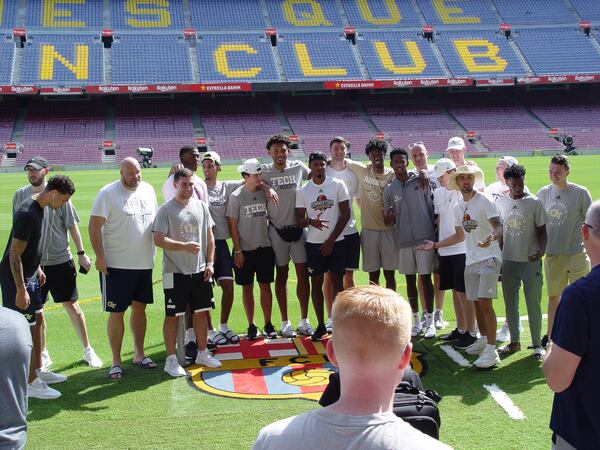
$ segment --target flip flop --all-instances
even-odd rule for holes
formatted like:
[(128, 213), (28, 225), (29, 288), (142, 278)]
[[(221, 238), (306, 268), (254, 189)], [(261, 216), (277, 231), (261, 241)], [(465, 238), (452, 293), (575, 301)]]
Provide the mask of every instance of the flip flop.
[(228, 338), (227, 340), (226, 334), (222, 333), (223, 332), (219, 332), (212, 338), (212, 342), (217, 345), (226, 345), (228, 342)]
[(134, 360), (133, 364), (145, 369), (155, 369), (157, 366), (155, 362), (150, 358), (146, 356), (141, 361), (135, 362)]
[(228, 330), (225, 334), (225, 336), (230, 344), (238, 344), (240, 341), (240, 337), (231, 330)]
[(123, 376), (123, 371), (121, 367), (119, 366), (112, 366), (110, 370), (109, 369), (108, 377), (112, 380), (120, 380)]

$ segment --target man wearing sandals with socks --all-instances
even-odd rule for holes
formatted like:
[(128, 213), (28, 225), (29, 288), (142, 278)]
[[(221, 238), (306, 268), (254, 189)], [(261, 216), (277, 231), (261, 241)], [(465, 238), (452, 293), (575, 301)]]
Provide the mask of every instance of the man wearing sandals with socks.
[(115, 380), (122, 378), (121, 350), (124, 333), (124, 313), (131, 306), (130, 324), (134, 340), (134, 352), (133, 363), (143, 368), (154, 369), (157, 365), (144, 353), (144, 342), (146, 330), (146, 305), (153, 303), (152, 272), (154, 265), (155, 248), (152, 238), (151, 228), (157, 209), (157, 199), (153, 186), (142, 181), (140, 163), (131, 156), (122, 160), (120, 167), (120, 179), (100, 189), (90, 212), (89, 233), (91, 243), (96, 256), (96, 267), (99, 272), (104, 311), (109, 313), (107, 332), (112, 354), (112, 364), (108, 377)]
[(179, 364), (175, 351), (179, 317), (183, 315), (188, 307), (193, 313), (193, 322), (198, 351), (195, 363), (213, 368), (220, 367), (221, 363), (211, 355), (207, 348), (206, 312), (212, 308), (213, 301), (212, 278), (214, 270), (215, 243), (212, 231), (214, 224), (206, 203), (192, 197), (194, 187), (193, 172), (187, 168), (176, 171), (173, 178), (176, 189), (176, 196), (159, 208), (152, 229), (155, 246), (163, 248), (163, 285), (165, 297), (165, 317), (163, 331), (167, 355), (164, 370), (173, 377), (185, 376), (186, 372)]

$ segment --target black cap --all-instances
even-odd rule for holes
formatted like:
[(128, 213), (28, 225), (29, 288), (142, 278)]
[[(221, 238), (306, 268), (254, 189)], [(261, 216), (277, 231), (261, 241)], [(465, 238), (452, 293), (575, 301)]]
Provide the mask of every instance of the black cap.
[(314, 152), (309, 155), (309, 161), (308, 159), (309, 164), (313, 161), (318, 160), (327, 161), (327, 157), (324, 153), (320, 152)]
[(38, 170), (50, 167), (49, 166), (48, 162), (44, 157), (40, 156), (36, 156), (32, 158), (26, 163), (26, 164), (24, 168), (26, 169), (29, 165), (30, 166), (37, 170)]

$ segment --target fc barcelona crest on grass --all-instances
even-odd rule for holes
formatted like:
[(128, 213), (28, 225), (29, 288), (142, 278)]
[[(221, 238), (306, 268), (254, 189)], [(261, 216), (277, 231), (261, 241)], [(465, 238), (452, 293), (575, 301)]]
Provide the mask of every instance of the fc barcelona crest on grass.
[[(195, 387), (202, 391), (215, 395), (230, 397), (252, 399), (287, 399), (298, 398), (318, 400), (328, 383), (329, 376), (336, 368), (328, 361), (325, 348), (328, 338), (321, 342), (311, 341), (310, 337), (299, 337), (290, 339), (261, 339), (253, 341), (242, 339), (239, 344), (220, 346), (215, 355), (222, 363), (222, 367), (215, 369), (198, 366), (193, 366), (187, 370), (191, 373), (191, 380)], [(422, 354), (413, 351), (411, 363), (414, 370), (422, 376), (426, 371), (427, 367)]]

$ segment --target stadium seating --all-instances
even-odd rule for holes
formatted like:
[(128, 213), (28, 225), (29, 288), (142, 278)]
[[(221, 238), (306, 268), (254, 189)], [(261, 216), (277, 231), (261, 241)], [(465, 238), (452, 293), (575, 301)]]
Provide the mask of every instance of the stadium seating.
[(8, 30), (13, 28), (15, 23), (16, 14), (17, 8), (17, 2), (11, 1), (4, 1), (0, 8), (0, 29), (6, 29)]
[(586, 20), (591, 20), (596, 21), (600, 20), (600, 3), (594, 1), (586, 0), (570, 0), (572, 4), (576, 9), (577, 12), (581, 19)]
[[(132, 2), (120, 0), (110, 0), (110, 7), (111, 27), (118, 30), (139, 30), (143, 29), (164, 30), (182, 30), (185, 26), (185, 16), (182, 1), (146, 2)], [(95, 2), (99, 0), (91, 0)]]
[(409, 0), (397, 0), (392, 2), (381, 0), (342, 0), (343, 9), (348, 19), (349, 24), (360, 29), (376, 27), (417, 27), (421, 25), (421, 21)]
[(583, 73), (600, 73), (600, 45), (582, 33), (573, 29), (554, 28), (545, 30), (537, 29), (526, 29), (520, 30), (517, 42), (527, 60), (537, 75), (543, 75)]
[(10, 97), (5, 97), (0, 103), (0, 147), (6, 143), (11, 142), (11, 138), (14, 126), (15, 119), (16, 115), (16, 103), (14, 99)]
[[(564, 0), (494, 0), (496, 6), (504, 21), (511, 24), (522, 24), (527, 25), (532, 24), (569, 23), (576, 23), (577, 19), (568, 8)], [(588, 0), (590, 4), (594, 0)]]
[(287, 80), (292, 81), (310, 81), (331, 79), (335, 80), (348, 79), (355, 80), (364, 79), (350, 42), (338, 33), (316, 33), (285, 33), (279, 42), (278, 47)]
[(189, 83), (193, 82), (191, 66), (189, 58), (189, 44), (181, 36), (173, 35), (121, 34), (113, 45), (112, 52), (112, 81), (119, 84), (140, 83)]
[(25, 84), (54, 85), (73, 85), (98, 84), (104, 82), (102, 63), (102, 44), (98, 36), (87, 34), (46, 34), (30, 33), (26, 45), (23, 51), (23, 62), (21, 66), (20, 83)]
[(416, 32), (393, 33), (375, 32), (364, 32), (357, 44), (370, 77), (374, 79), (387, 79), (433, 77), (445, 77), (446, 74), (436, 57), (431, 47), (432, 44), (425, 40)]
[(418, 4), (425, 18), (427, 24), (437, 26), (444, 25), (459, 26), (466, 28), (475, 25), (497, 24), (499, 20), (490, 6), (490, 2), (483, 0), (471, 0), (469, 1), (451, 2), (443, 1), (420, 1)]
[(240, 30), (241, 27), (245, 30), (264, 30), (266, 24), (261, 11), (260, 0), (203, 0), (202, 2), (196, 1), (191, 1), (190, 6), (192, 25), (200, 31), (207, 30)]
[(488, 31), (480, 30), (466, 31), (443, 31), (438, 33), (436, 43), (442, 52), (450, 70), (455, 77), (470, 77), (474, 78), (495, 76), (500, 77), (509, 77), (522, 75), (528, 72), (505, 37), (497, 31)]
[[(27, 29), (37, 29), (39, 28), (57, 30), (100, 30), (103, 26), (103, 1), (68, 2), (52, 2), (41, 0), (27, 0), (26, 4), (25, 25)], [(11, 1), (7, 1), (3, 3), (18, 3)]]
[(272, 25), (278, 29), (295, 30), (301, 30), (315, 28), (341, 29), (344, 25), (339, 11), (334, 1), (312, 0), (308, 0), (304, 2), (299, 2), (280, 0), (266, 0), (268, 11)]
[(276, 82), (281, 80), (277, 70), (273, 54), (274, 50), (270, 43), (257, 34), (246, 34), (224, 35), (220, 34), (210, 35), (201, 35), (196, 45), (197, 48), (201, 81), (208, 82), (237, 81), (247, 81), (258, 82), (265, 81)]
[(6, 85), (11, 84), (11, 72), (13, 57), (13, 50), (14, 44), (6, 41), (6, 35), (0, 33), (0, 85), (4, 84)]

